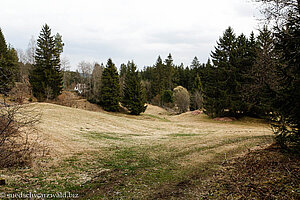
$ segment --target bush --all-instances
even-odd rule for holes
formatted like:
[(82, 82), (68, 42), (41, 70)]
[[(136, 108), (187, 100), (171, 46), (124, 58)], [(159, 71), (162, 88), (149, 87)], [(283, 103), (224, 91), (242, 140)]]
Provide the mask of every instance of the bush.
[(203, 94), (202, 96), (201, 92), (197, 91), (191, 96), (191, 110), (198, 110), (203, 108)]
[(30, 141), (28, 136), (33, 133), (34, 130), (33, 125), (39, 121), (39, 114), (34, 110), (27, 108), (23, 105), (15, 104), (8, 104), (4, 101), (0, 103), (0, 167), (8, 167), (24, 165), (30, 163), (31, 154), (34, 147)]
[(190, 97), (189, 93), (186, 88), (185, 88), (181, 86), (176, 86), (178, 87), (174, 88), (174, 100), (175, 106), (178, 108), (178, 112), (181, 113), (187, 112), (189, 110), (190, 102)]

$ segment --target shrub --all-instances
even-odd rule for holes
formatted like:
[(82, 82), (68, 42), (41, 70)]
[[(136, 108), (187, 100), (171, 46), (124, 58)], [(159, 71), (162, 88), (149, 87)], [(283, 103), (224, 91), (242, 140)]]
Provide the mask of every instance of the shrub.
[(34, 110), (30, 109), (23, 105), (15, 104), (8, 104), (4, 101), (5, 102), (0, 102), (0, 167), (7, 167), (24, 165), (29, 163), (32, 151), (34, 147), (30, 141), (29, 143), (29, 134), (32, 134), (34, 130), (33, 125), (39, 121), (39, 114)]
[(181, 86), (176, 86), (178, 87), (174, 88), (174, 100), (175, 106), (178, 108), (178, 112), (181, 113), (187, 112), (189, 110), (190, 102), (190, 97), (189, 93), (186, 88), (185, 88)]

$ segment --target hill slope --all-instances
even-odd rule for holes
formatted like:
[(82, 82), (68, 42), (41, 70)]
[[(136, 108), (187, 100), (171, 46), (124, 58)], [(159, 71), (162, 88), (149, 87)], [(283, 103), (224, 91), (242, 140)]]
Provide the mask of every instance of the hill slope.
[(81, 197), (99, 199), (104, 198), (132, 198), (139, 199), (155, 197), (155, 193), (160, 194), (162, 190), (168, 191), (178, 184), (197, 175), (203, 178), (209, 176), (221, 166), (223, 162), (260, 145), (270, 144), (272, 140), (272, 134), (267, 124), (247, 121), (221, 122), (208, 119), (204, 114), (194, 115), (190, 113), (179, 115), (168, 115), (167, 111), (149, 104), (147, 111), (140, 116), (134, 116), (117, 113), (95, 112), (45, 103), (31, 104), (42, 113), (41, 123), (37, 127), (41, 134), (41, 138), (49, 151), (49, 156), (38, 159), (33, 169), (21, 169), (17, 172), (5, 171), (9, 184), (0, 190), (24, 191), (33, 190), (41, 192), (78, 191)]

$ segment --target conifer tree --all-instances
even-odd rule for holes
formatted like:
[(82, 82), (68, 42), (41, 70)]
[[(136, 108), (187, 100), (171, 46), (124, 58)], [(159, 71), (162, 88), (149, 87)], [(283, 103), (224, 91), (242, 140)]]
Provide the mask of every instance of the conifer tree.
[(108, 59), (107, 64), (102, 74), (101, 96), (101, 98), (100, 104), (103, 108), (105, 110), (114, 112), (119, 111), (120, 93), (120, 86), (119, 82), (120, 82), (118, 73), (114, 63), (113, 64), (112, 59)]
[(200, 63), (197, 57), (195, 56), (191, 64), (191, 69), (197, 68), (200, 67)]
[(0, 93), (6, 95), (11, 90), (14, 85), (15, 79), (17, 75), (18, 67), (18, 59), (16, 51), (12, 48), (7, 46), (4, 36), (0, 27)]
[(167, 90), (172, 90), (174, 85), (173, 86), (173, 81), (174, 67), (172, 55), (171, 56), (170, 52), (168, 56), (166, 60), (165, 58), (164, 74), (165, 84), (164, 89)]
[(201, 80), (198, 74), (197, 74), (195, 79), (193, 83), (193, 86), (192, 93), (197, 92), (195, 91), (203, 92), (203, 88)]
[[(204, 84), (205, 80), (205, 74), (206, 76), (205, 68), (205, 64), (201, 64), (198, 59), (199, 58), (195, 57), (194, 58), (190, 66), (189, 82), (189, 87), (186, 88), (193, 91), (193, 83), (196, 78), (197, 73), (198, 75), (201, 79), (201, 80)], [(192, 87), (190, 87), (191, 85)]]
[(40, 101), (47, 99), (53, 99), (57, 97), (61, 92), (63, 87), (62, 80), (63, 76), (60, 67), (61, 63), (60, 62), (60, 54), (62, 53), (64, 44), (63, 45), (61, 37), (58, 33), (56, 36), (52, 36), (50, 27), (46, 23), (43, 27), (39, 37), (37, 41), (37, 47), (35, 57), (36, 63), (35, 61), (34, 67), (30, 74), (29, 79), (32, 87), (33, 95)]
[(220, 68), (216, 67), (214, 67), (211, 63), (209, 59), (206, 65), (206, 74), (207, 72), (206, 79), (206, 85), (204, 89), (204, 111), (209, 117), (213, 118), (224, 115), (224, 113), (225, 97), (224, 99), (225, 94), (224, 90), (220, 82), (219, 83), (221, 73), (219, 72)]
[(265, 25), (262, 30), (259, 30), (259, 34), (257, 38), (256, 47), (254, 47), (256, 51), (255, 59), (252, 65), (251, 72), (249, 73), (250, 77), (249, 83), (243, 91), (244, 96), (245, 100), (248, 104), (250, 113), (262, 117), (268, 113), (272, 112), (272, 108), (270, 99), (275, 98), (274, 94), (272, 91), (277, 87), (278, 83), (276, 68), (276, 54), (274, 50), (274, 38), (272, 33)]
[(300, 9), (297, 15), (291, 16), (286, 23), (286, 27), (281, 29), (276, 35), (278, 39), (275, 44), (275, 48), (279, 56), (280, 61), (280, 65), (277, 64), (279, 76), (279, 88), (275, 91), (276, 95), (274, 99), (271, 99), (274, 111), (273, 114), (273, 126), (276, 136), (277, 141), (284, 147), (293, 147), (300, 151), (300, 78)]
[(221, 116), (225, 114), (225, 110), (228, 110), (233, 113), (237, 110), (236, 106), (238, 102), (237, 90), (238, 90), (235, 79), (236, 75), (236, 69), (234, 55), (236, 47), (236, 37), (231, 27), (229, 27), (224, 33), (217, 43), (217, 45), (211, 55), (215, 68), (210, 68), (209, 70), (210, 76), (208, 82), (211, 81), (207, 89), (205, 97), (210, 100), (207, 100), (205, 106), (208, 107), (214, 107), (214, 109), (206, 109), (207, 112), (211, 111), (214, 112), (208, 115), (212, 116)]
[(142, 112), (144, 112), (147, 106), (145, 106), (145, 99), (143, 98), (143, 94), (141, 82), (141, 78), (140, 78), (138, 73), (137, 68), (133, 61), (132, 62), (128, 62), (127, 67), (126, 75), (125, 78), (123, 92), (124, 96), (122, 100), (122, 104), (130, 111), (130, 114), (137, 115), (138, 115)]
[(233, 111), (231, 112), (235, 115), (237, 111), (244, 114), (248, 112), (249, 108), (247, 103), (244, 99), (243, 97), (244, 95), (243, 90), (248, 84), (250, 80), (249, 79), (249, 74), (250, 74), (255, 57), (250, 56), (250, 43), (246, 36), (243, 34), (239, 35), (236, 40), (236, 45), (233, 56), (234, 61), (233, 62), (233, 68), (235, 72), (234, 74), (233, 74), (231, 87), (235, 87), (235, 91), (230, 94), (234, 96), (230, 106)]
[(4, 36), (2, 32), (2, 30), (0, 27), (0, 55), (3, 56), (7, 53), (7, 46)]
[(201, 109), (203, 106), (203, 88), (200, 77), (199, 78), (198, 72), (196, 76), (196, 77), (193, 83), (192, 93), (191, 98), (191, 109), (198, 110), (196, 109)]
[(155, 65), (153, 66), (154, 70), (153, 76), (154, 75), (151, 85), (152, 85), (152, 87), (154, 96), (159, 95), (161, 95), (163, 90), (165, 89), (164, 86), (165, 85), (164, 82), (164, 65), (160, 56), (159, 56), (157, 60)]

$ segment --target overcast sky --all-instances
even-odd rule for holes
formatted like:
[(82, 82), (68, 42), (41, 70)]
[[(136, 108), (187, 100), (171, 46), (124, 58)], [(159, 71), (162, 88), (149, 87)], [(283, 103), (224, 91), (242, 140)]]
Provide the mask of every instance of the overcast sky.
[(26, 49), (29, 41), (32, 36), (37, 38), (42, 26), (46, 23), (50, 26), (53, 34), (60, 33), (65, 44), (63, 56), (69, 59), (73, 70), (77, 68), (78, 63), (83, 60), (93, 62), (105, 63), (110, 56), (117, 66), (130, 60), (134, 60), (139, 67), (153, 65), (159, 54), (164, 60), (170, 52), (176, 65), (182, 63), (189, 66), (195, 55), (202, 62), (206, 62), (218, 39), (227, 27), (231, 25), (237, 34), (244, 33), (248, 35), (253, 31), (257, 31), (259, 14), (257, 7), (251, 0), (146, 0), (41, 0), (1, 0), (0, 13), (0, 26), (8, 43), (18, 49)]

